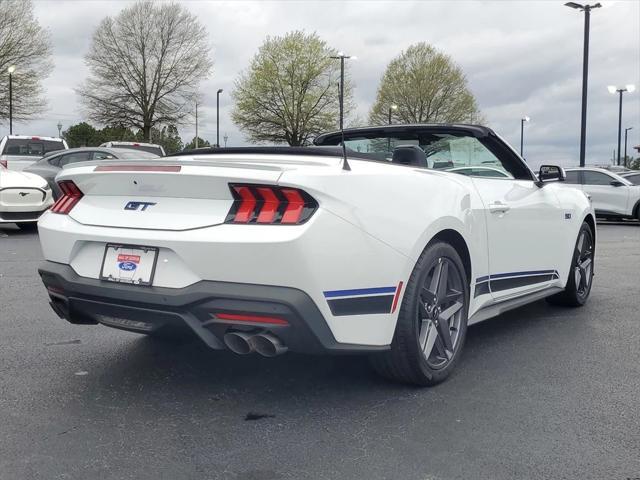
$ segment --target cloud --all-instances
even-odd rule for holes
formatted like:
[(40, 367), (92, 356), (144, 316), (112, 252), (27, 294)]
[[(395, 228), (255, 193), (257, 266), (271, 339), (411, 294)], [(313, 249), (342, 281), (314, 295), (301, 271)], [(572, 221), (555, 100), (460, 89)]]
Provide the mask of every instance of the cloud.
[[(388, 62), (413, 43), (425, 41), (451, 56), (464, 70), (490, 126), (515, 146), (519, 146), (520, 118), (526, 114), (532, 118), (525, 128), (525, 155), (533, 165), (556, 160), (566, 165), (577, 164), (580, 122), (583, 14), (563, 6), (564, 1), (395, 1), (340, 2), (336, 1), (244, 1), (240, 2), (184, 2), (185, 6), (200, 18), (209, 29), (215, 64), (213, 77), (201, 83), (204, 101), (200, 108), (200, 135), (215, 142), (215, 92), (222, 87), (220, 111), (221, 135), (228, 134), (230, 145), (244, 144), (243, 136), (230, 121), (231, 99), (234, 79), (246, 67), (266, 36), (281, 35), (292, 30), (315, 31), (333, 47), (358, 56), (358, 60), (349, 62), (349, 71), (356, 88), (354, 92), (359, 117), (366, 119), (380, 79)], [(591, 38), (587, 160), (594, 163), (608, 161), (617, 145), (617, 98), (606, 91), (606, 84), (640, 84), (640, 1), (620, 1), (592, 13)], [(66, 126), (82, 120), (82, 111), (73, 90), (87, 75), (83, 57), (89, 47), (92, 33), (103, 17), (116, 14), (130, 2), (48, 2), (43, 0), (35, 3), (36, 15), (52, 34), (55, 69), (45, 83), (50, 106), (43, 119), (19, 126), (19, 132), (38, 134), (56, 134), (59, 119)], [(624, 126), (634, 126), (629, 144), (640, 144), (640, 90), (624, 98)], [(194, 126), (184, 126), (179, 129), (185, 141), (194, 136)]]

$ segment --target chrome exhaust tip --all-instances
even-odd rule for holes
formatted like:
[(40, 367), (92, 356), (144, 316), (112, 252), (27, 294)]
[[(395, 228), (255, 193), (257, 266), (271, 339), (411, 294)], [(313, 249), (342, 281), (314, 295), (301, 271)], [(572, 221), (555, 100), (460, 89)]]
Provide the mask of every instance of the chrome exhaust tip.
[(251, 336), (253, 337), (249, 340), (256, 352), (265, 357), (274, 357), (286, 353), (288, 349), (277, 336), (267, 333), (262, 333)]
[(251, 338), (254, 334), (243, 332), (237, 331), (233, 331), (225, 334), (223, 338), (226, 346), (233, 352), (240, 355), (244, 355), (254, 352), (254, 347)]

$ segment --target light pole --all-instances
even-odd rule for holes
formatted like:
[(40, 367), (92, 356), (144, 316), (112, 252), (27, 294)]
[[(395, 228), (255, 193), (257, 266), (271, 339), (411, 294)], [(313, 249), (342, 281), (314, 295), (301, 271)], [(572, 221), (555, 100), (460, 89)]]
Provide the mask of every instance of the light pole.
[(520, 154), (522, 158), (524, 158), (523, 153), (523, 139), (524, 127), (524, 123), (530, 121), (530, 117), (526, 116), (521, 118), (521, 129), (520, 148)]
[(59, 121), (57, 125), (58, 130), (59, 134), (59, 138), (61, 138), (61, 130), (63, 126), (60, 121)]
[(9, 118), (10, 136), (13, 132), (12, 131), (12, 108), (13, 110), (12, 101), (12, 75), (15, 70), (15, 65), (10, 65), (7, 70), (9, 74)]
[(612, 94), (619, 93), (619, 115), (618, 132), (617, 165), (620, 165), (621, 153), (621, 144), (622, 104), (623, 93), (626, 92), (632, 93), (635, 89), (635, 85), (630, 84), (620, 88), (612, 85), (608, 86), (608, 92)]
[(345, 55), (343, 52), (338, 52), (337, 56), (331, 56), (330, 58), (340, 60), (340, 68), (339, 103), (339, 108), (340, 126), (340, 130), (343, 130), (344, 104), (343, 105), (344, 97), (344, 75), (345, 59), (357, 59), (357, 57)]
[(217, 92), (216, 116), (216, 147), (220, 148), (219, 137), (219, 103), (220, 95), (223, 91), (223, 89), (218, 89)]
[(392, 123), (392, 113), (393, 111), (398, 109), (398, 106), (394, 104), (393, 104), (389, 107), (388, 114), (388, 124), (391, 125)]
[(625, 128), (625, 134), (624, 153), (624, 166), (627, 167), (627, 139), (628, 131), (634, 128), (632, 127), (627, 127), (629, 128)]
[(198, 144), (198, 104), (196, 100), (195, 105), (195, 148), (197, 149), (199, 145)]
[(582, 11), (585, 13), (584, 19), (584, 31), (583, 54), (583, 69), (582, 92), (581, 130), (580, 139), (580, 166), (584, 168), (585, 164), (586, 129), (587, 101), (588, 60), (589, 52), (589, 39), (590, 13), (592, 9), (601, 7), (601, 3), (596, 3), (592, 5), (582, 5), (575, 2), (568, 2), (564, 5)]
[(225, 149), (227, 146), (227, 142), (229, 137), (228, 136), (226, 132), (223, 137), (224, 145)]

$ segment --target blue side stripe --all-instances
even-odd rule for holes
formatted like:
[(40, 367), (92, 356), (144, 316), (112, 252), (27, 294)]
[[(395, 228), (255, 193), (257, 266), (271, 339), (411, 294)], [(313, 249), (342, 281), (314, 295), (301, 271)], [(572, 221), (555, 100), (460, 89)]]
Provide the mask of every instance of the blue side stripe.
[(340, 290), (330, 291), (323, 291), (325, 298), (329, 298), (349, 296), (370, 295), (374, 294), (395, 293), (397, 287), (393, 286), (391, 287), (382, 287), (359, 289)]
[(542, 270), (538, 271), (534, 271), (512, 272), (508, 273), (492, 274), (487, 276), (481, 277), (476, 280), (476, 283), (481, 283), (488, 280), (492, 279), (496, 279), (510, 277), (516, 277), (538, 275), (558, 275), (557, 270)]

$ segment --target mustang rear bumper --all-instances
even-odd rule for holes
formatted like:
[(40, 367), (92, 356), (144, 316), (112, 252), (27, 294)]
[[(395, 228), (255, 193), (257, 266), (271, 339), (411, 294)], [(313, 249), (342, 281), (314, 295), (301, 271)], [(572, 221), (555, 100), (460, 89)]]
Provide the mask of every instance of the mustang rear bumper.
[[(136, 332), (149, 333), (164, 327), (189, 327), (212, 349), (225, 349), (222, 336), (229, 331), (268, 331), (280, 338), (291, 351), (307, 353), (341, 353), (376, 352), (387, 350), (388, 346), (368, 346), (338, 343), (335, 339), (324, 318), (312, 299), (304, 292), (294, 288), (212, 281), (201, 281), (184, 288), (144, 287), (113, 283), (79, 276), (70, 266), (45, 260), (38, 270), (43, 282), (47, 288), (54, 311), (62, 318), (76, 324), (103, 324), (113, 327)], [(285, 320), (277, 324), (263, 324), (229, 321), (228, 318), (244, 315)], [(227, 320), (222, 320), (215, 314), (222, 314)]]

